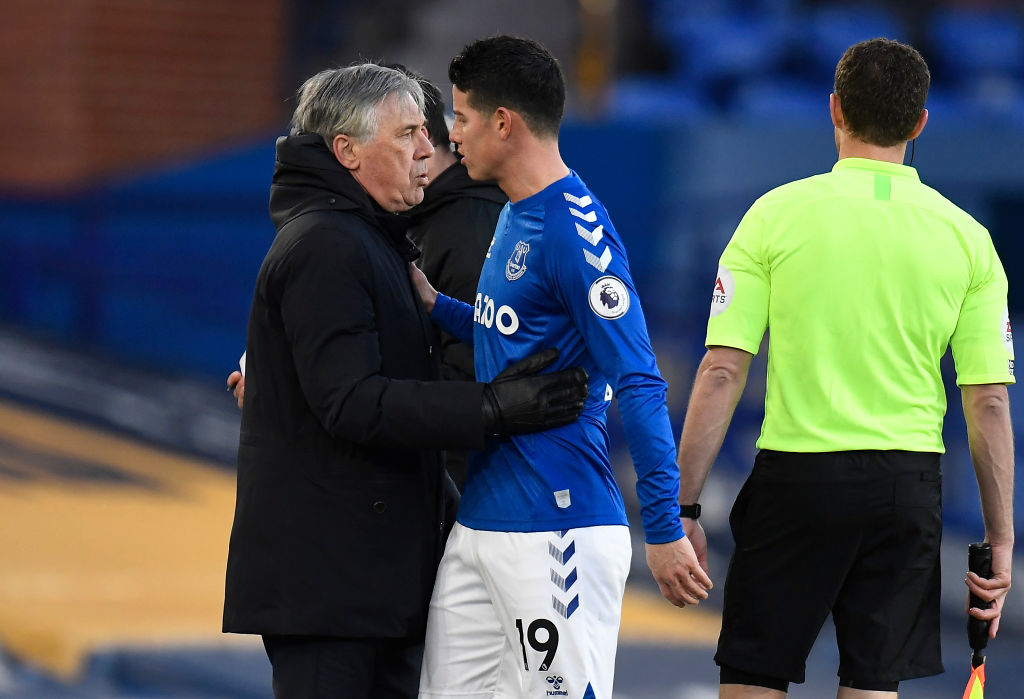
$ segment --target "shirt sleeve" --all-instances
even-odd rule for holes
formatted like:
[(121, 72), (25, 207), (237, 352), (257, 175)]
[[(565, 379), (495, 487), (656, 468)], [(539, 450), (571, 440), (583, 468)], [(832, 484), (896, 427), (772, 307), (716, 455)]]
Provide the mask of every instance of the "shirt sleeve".
[(1010, 384), (1015, 382), (1013, 371), (1014, 353), (1007, 304), (1007, 278), (987, 231), (975, 257), (971, 282), (961, 308), (956, 327), (950, 341), (956, 369), (958, 385), (997, 384)]
[(770, 291), (769, 267), (763, 248), (763, 225), (755, 205), (743, 217), (721, 257), (714, 287), (706, 338), (706, 346), (726, 346), (756, 354), (767, 328)]
[[(588, 353), (617, 396), (619, 409), (637, 477), (636, 491), (641, 505), (641, 518), (646, 541), (655, 544), (678, 540), (683, 536), (678, 507), (679, 473), (675, 458), (675, 447), (666, 402), (666, 384), (659, 372), (649, 338), (643, 313), (629, 269), (624, 249), (615, 230), (583, 220), (554, 222), (555, 226), (568, 226), (550, 237), (545, 230), (546, 245), (551, 244), (552, 250), (545, 254), (549, 283), (583, 337)], [(598, 387), (591, 383), (591, 391), (604, 391), (603, 381)]]
[(433, 309), (430, 314), (431, 320), (445, 331), (459, 339), (463, 343), (471, 347), (473, 346), (473, 335), (474, 307), (468, 304), (448, 296), (439, 292)]

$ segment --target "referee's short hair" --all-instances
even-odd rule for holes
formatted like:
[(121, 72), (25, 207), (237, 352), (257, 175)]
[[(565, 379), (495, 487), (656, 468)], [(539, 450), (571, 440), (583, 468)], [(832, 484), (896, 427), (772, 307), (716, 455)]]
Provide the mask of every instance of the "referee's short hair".
[(835, 76), (834, 91), (840, 103), (846, 124), (854, 136), (870, 144), (888, 147), (907, 141), (923, 111), (930, 83), (930, 72), (921, 54), (911, 46), (886, 38), (875, 38), (858, 43), (847, 49), (837, 65)]

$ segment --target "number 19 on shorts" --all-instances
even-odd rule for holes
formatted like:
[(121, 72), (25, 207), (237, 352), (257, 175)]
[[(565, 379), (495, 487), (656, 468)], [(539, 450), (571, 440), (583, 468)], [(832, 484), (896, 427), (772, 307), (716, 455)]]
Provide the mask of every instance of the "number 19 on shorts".
[[(516, 622), (525, 670), (530, 670), (527, 656), (526, 643), (537, 652), (544, 653), (544, 657), (538, 671), (547, 671), (551, 666), (558, 648), (559, 636), (557, 628), (554, 623), (547, 619), (536, 619), (529, 623), (524, 634), (524, 620), (516, 618)], [(538, 634), (539, 630), (544, 633)]]

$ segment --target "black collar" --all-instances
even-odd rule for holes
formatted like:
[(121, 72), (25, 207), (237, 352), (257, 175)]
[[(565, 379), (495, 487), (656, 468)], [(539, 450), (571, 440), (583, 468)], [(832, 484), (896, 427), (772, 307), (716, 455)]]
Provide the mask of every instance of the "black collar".
[(270, 196), (270, 215), (278, 229), (298, 216), (316, 211), (348, 211), (362, 218), (382, 233), (392, 247), (405, 259), (411, 261), (419, 257), (421, 251), (405, 236), (410, 222), (406, 217), (385, 211), (367, 193), (351, 174), (340, 164), (319, 135), (313, 133), (279, 138), (277, 142), (277, 154)]

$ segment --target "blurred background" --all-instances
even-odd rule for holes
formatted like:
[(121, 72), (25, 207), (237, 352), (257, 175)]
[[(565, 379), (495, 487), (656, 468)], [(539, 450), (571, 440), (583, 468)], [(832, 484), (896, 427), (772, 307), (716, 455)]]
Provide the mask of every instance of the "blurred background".
[[(268, 697), (270, 668), (256, 639), (219, 634), (227, 537), (233, 512), (238, 410), (222, 386), (242, 353), (253, 281), (274, 233), (266, 212), (275, 137), (285, 133), (297, 85), (314, 71), (360, 59), (403, 62), (438, 83), (447, 95), (446, 63), (469, 40), (501, 32), (538, 38), (559, 58), (571, 85), (561, 140), (563, 156), (604, 201), (628, 247), (678, 433), (702, 341), (718, 256), (746, 208), (768, 188), (832, 168), (835, 152), (827, 106), (835, 63), (848, 45), (877, 35), (909, 41), (922, 51), (933, 72), (929, 123), (913, 154), (920, 176), (988, 226), (1010, 278), (1010, 314), (1024, 312), (1020, 225), (1024, 212), (1024, 10), (1018, 1), (815, 2), (808, 0), (375, 0), (0, 0), (0, 95), (0, 402), (0, 697)], [(760, 355), (703, 500), (716, 591), (700, 610), (676, 610), (661, 600), (646, 568), (638, 526), (634, 528), (636, 558), (625, 605), (615, 696), (630, 699), (717, 697), (714, 652), (724, 574), (732, 542), (725, 517), (750, 464), (763, 410), (764, 361)], [(944, 467), (944, 676), (905, 684), (901, 697), (959, 697), (969, 669), (963, 609), (967, 543), (984, 535), (956, 389), (949, 396)], [(1014, 590), (988, 664), (990, 697), (1018, 696), (1024, 679), (1024, 595)], [(809, 662), (808, 679), (791, 697), (834, 696), (836, 659), (828, 629)], [(633, 473), (617, 417), (612, 418), (616, 468), (634, 516)], [(1016, 431), (1024, 429), (1023, 403), (1011, 389)]]

